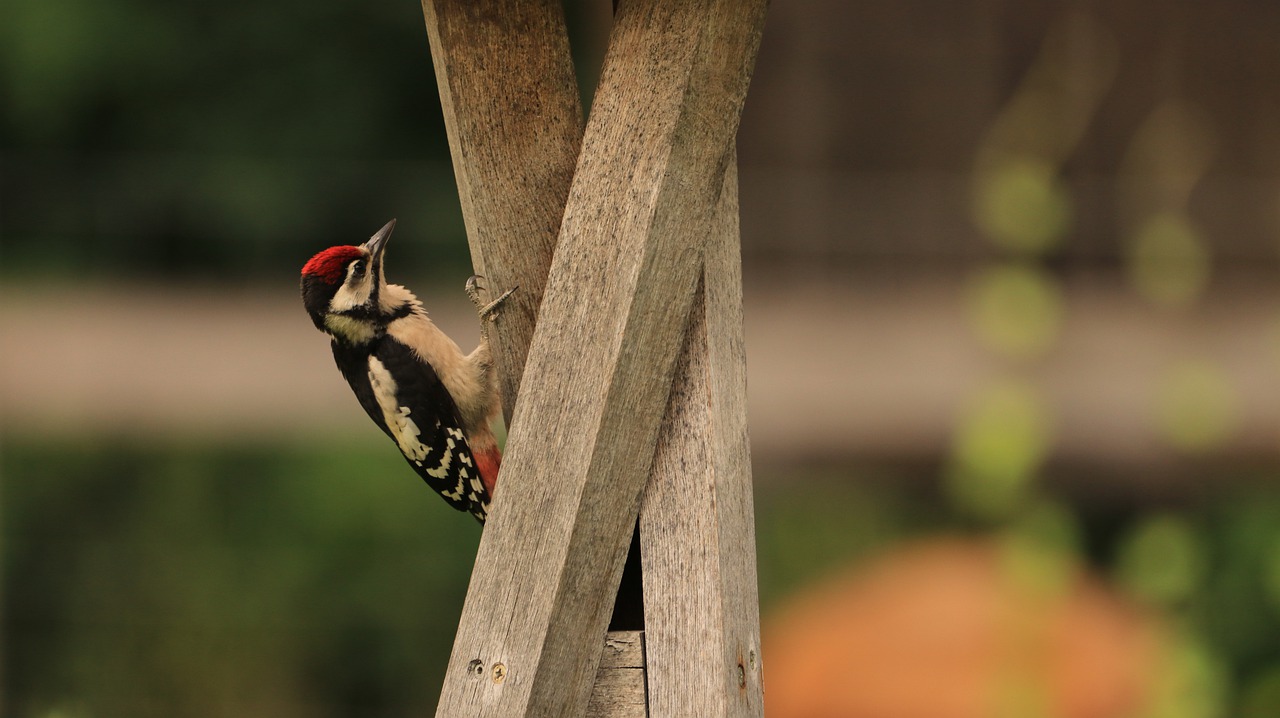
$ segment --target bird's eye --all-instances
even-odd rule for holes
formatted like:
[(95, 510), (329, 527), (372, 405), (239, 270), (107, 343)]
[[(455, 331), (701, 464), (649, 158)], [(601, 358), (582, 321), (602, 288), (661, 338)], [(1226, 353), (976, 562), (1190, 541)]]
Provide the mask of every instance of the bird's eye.
[(350, 271), (352, 276), (358, 276), (363, 273), (364, 269), (364, 260), (357, 260), (352, 263)]

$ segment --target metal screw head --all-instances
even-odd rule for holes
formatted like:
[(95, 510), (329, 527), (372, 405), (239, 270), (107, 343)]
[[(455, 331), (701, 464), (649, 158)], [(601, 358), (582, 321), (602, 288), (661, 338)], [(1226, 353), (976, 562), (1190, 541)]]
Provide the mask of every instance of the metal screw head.
[(495, 663), (492, 672), (492, 679), (495, 684), (501, 684), (505, 679), (507, 673), (506, 666), (502, 663)]

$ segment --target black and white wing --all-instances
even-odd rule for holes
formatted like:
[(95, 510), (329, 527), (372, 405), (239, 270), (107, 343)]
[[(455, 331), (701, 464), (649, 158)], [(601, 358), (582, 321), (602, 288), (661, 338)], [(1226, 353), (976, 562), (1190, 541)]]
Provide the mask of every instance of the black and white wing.
[(411, 349), (388, 335), (360, 349), (333, 342), (335, 360), (365, 410), (373, 420), (395, 443), (414, 470), (454, 508), (471, 513), (483, 522), (491, 499), (482, 482), (459, 419), (456, 405), (432, 367), (419, 359)]

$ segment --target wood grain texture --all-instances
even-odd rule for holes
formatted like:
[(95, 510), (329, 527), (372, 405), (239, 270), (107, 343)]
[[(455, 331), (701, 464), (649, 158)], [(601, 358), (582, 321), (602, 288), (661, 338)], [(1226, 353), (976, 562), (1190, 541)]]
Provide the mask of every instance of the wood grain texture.
[[(479, 550), (437, 716), (583, 716), (599, 664), (605, 627), (655, 448), (700, 271), (705, 242), (714, 221), (760, 32), (761, 13), (743, 12), (744, 3), (712, 0), (632, 0), (620, 7), (568, 200), (511, 427), (501, 481)], [(502, 665), (501, 675), (472, 669)]]
[(505, 421), (510, 422), (583, 132), (582, 108), (565, 26), (562, 3), (557, 0), (421, 0), (475, 272), (483, 276), (491, 297), (510, 287), (520, 287), (503, 306), (490, 340), (502, 394)]
[(643, 631), (619, 631), (607, 633), (603, 650), (586, 713), (587, 718), (645, 718), (647, 711)]
[(746, 413), (746, 372), (742, 317), (742, 296), (736, 166), (731, 163), (706, 251), (703, 280), (678, 368), (640, 516), (645, 592), (645, 628), (651, 648), (647, 651), (650, 716), (657, 718), (685, 716), (744, 718), (763, 715), (754, 522)]

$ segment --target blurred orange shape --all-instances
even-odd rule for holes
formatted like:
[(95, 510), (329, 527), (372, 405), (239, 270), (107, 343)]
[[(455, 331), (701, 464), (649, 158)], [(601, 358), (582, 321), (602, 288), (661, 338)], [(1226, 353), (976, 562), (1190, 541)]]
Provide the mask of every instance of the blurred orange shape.
[[(770, 718), (1131, 718), (1147, 706), (1158, 658), (1156, 622), (1074, 565), (1065, 565), (1064, 581), (1031, 581), (1010, 568), (1002, 541), (946, 539), (913, 545), (803, 592), (767, 622), (764, 638), (765, 707)], [(1065, 557), (1046, 554), (1046, 560), (1066, 562)]]

